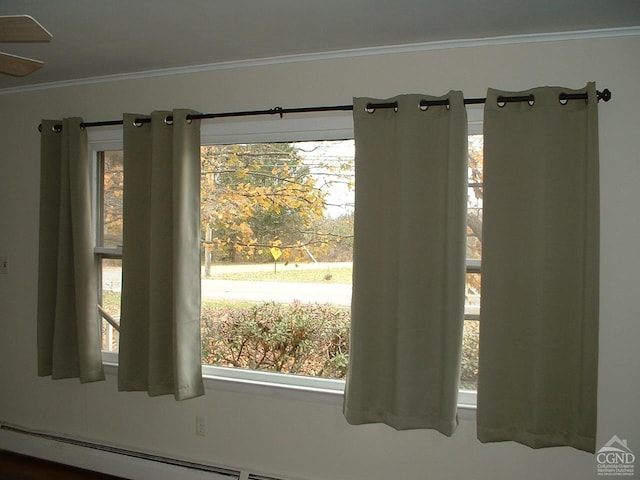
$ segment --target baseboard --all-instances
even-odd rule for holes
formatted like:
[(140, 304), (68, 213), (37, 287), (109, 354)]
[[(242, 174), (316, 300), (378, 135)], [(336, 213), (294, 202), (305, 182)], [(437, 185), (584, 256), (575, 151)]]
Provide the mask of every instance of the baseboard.
[(244, 480), (252, 477), (261, 478), (258, 476), (236, 470), (169, 458), (137, 451), (128, 450), (90, 443), (64, 436), (56, 436), (12, 426), (2, 425), (0, 429), (0, 449), (12, 452), (133, 480), (174, 480), (178, 478), (186, 480)]

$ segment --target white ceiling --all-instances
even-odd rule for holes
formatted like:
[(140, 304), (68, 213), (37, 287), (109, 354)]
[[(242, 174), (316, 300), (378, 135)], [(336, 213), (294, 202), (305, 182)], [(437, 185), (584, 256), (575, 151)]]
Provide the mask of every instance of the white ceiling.
[(45, 60), (44, 68), (26, 77), (18, 78), (0, 74), (0, 89), (169, 68), (378, 47), (407, 45), (449, 40), (478, 39), (504, 36), (611, 29), (640, 26), (640, 0), (302, 0), (0, 0), (0, 15), (30, 14), (52, 33), (53, 41), (47, 44), (0, 44), (0, 51)]

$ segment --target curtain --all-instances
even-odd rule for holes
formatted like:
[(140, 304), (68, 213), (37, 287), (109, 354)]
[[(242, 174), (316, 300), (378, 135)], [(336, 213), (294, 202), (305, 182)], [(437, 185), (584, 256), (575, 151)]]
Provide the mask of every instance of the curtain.
[[(82, 118), (70, 118), (63, 121), (42, 121), (41, 160), (39, 261), (37, 318), (38, 375), (56, 378), (79, 378), (82, 383), (104, 380), (101, 353), (101, 323), (97, 308), (97, 281), (93, 253), (93, 243), (91, 212), (91, 181), (86, 132), (81, 128)], [(56, 125), (62, 125), (61, 131)]]
[[(424, 111), (418, 106), (421, 99), (434, 100), (434, 96), (404, 95), (388, 100), (354, 98), (354, 131), (356, 150), (356, 180), (354, 261), (350, 361), (345, 394), (344, 415), (351, 424), (382, 422), (398, 429), (431, 428), (451, 436), (457, 425), (457, 400), (464, 307), (467, 162), (467, 122), (462, 93), (452, 91), (446, 96), (451, 106), (432, 106)], [(379, 109), (370, 113), (365, 107), (370, 103), (397, 102), (397, 109)]]
[[(489, 90), (485, 107), (484, 130), (484, 204), (481, 319), (477, 423), (478, 437), (482, 442), (513, 440), (535, 448), (564, 445), (591, 452), (595, 450), (598, 346), (599, 223), (597, 103), (595, 85), (591, 84), (579, 92), (551, 86), (518, 93)], [(498, 104), (497, 96), (534, 95), (533, 106), (526, 102)], [(588, 93), (588, 100), (558, 101), (561, 93)]]
[(124, 129), (123, 280), (118, 385), (122, 391), (147, 391), (150, 396), (173, 394), (178, 401), (204, 395), (201, 366), (200, 312), (200, 121), (187, 121), (189, 110), (152, 112), (150, 123), (136, 124), (141, 115), (124, 114)]

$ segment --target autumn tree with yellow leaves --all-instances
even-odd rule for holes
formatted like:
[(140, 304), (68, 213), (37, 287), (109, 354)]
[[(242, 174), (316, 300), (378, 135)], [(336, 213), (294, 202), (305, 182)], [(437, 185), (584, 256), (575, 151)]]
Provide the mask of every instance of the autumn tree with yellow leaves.
[(201, 218), (206, 267), (213, 261), (269, 261), (271, 256), (270, 249), (276, 246), (282, 255), (281, 261), (299, 261), (313, 258), (327, 251), (329, 244), (339, 240), (335, 238), (329, 238), (315, 227), (323, 221), (327, 193), (320, 188), (310, 168), (303, 160), (294, 144), (288, 143), (262, 143), (206, 146), (202, 149)]

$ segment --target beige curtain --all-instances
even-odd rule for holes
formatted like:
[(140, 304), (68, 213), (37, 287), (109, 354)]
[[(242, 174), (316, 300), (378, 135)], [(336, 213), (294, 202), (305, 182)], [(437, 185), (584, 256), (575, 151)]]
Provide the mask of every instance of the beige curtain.
[(70, 118), (63, 121), (43, 121), (41, 139), (40, 231), (39, 242), (39, 266), (37, 320), (38, 372), (41, 377), (51, 375), (54, 379), (78, 377), (82, 383), (104, 380), (101, 355), (100, 320), (96, 304), (97, 298), (97, 283), (94, 259), (91, 213), (91, 175), (86, 132), (80, 126), (81, 118)]
[[(186, 120), (189, 110), (153, 112), (151, 122), (137, 126), (135, 121), (142, 116), (129, 114), (124, 115), (124, 176), (123, 284), (118, 381), (120, 391), (147, 391), (150, 396), (173, 394), (179, 401), (204, 394), (201, 366), (200, 312), (200, 228), (199, 213), (200, 191), (200, 122)], [(173, 116), (173, 122), (166, 121), (168, 116)]]
[[(398, 429), (431, 428), (451, 436), (457, 425), (457, 400), (463, 320), (465, 270), (465, 230), (467, 171), (467, 122), (462, 92), (450, 92), (446, 97), (451, 107), (433, 106), (424, 111), (419, 108), (420, 99), (433, 100), (437, 98), (417, 95), (405, 95), (387, 100), (360, 98), (354, 99), (354, 119), (356, 154), (356, 190), (354, 264), (350, 359), (343, 413), (351, 424), (382, 422)], [(365, 106), (370, 103), (397, 102), (397, 109), (379, 109), (369, 114)]]
[[(590, 84), (582, 91), (546, 87), (518, 93), (489, 90), (485, 108), (484, 131), (484, 204), (481, 326), (477, 422), (479, 439), (483, 442), (513, 440), (535, 448), (559, 445), (566, 445), (591, 452), (595, 449), (598, 349), (598, 308), (599, 223), (597, 102), (594, 84)], [(499, 107), (497, 96), (530, 95), (535, 99), (532, 106), (528, 102), (508, 103)], [(588, 100), (571, 100), (562, 105), (558, 97), (561, 92), (572, 93), (588, 92)]]

